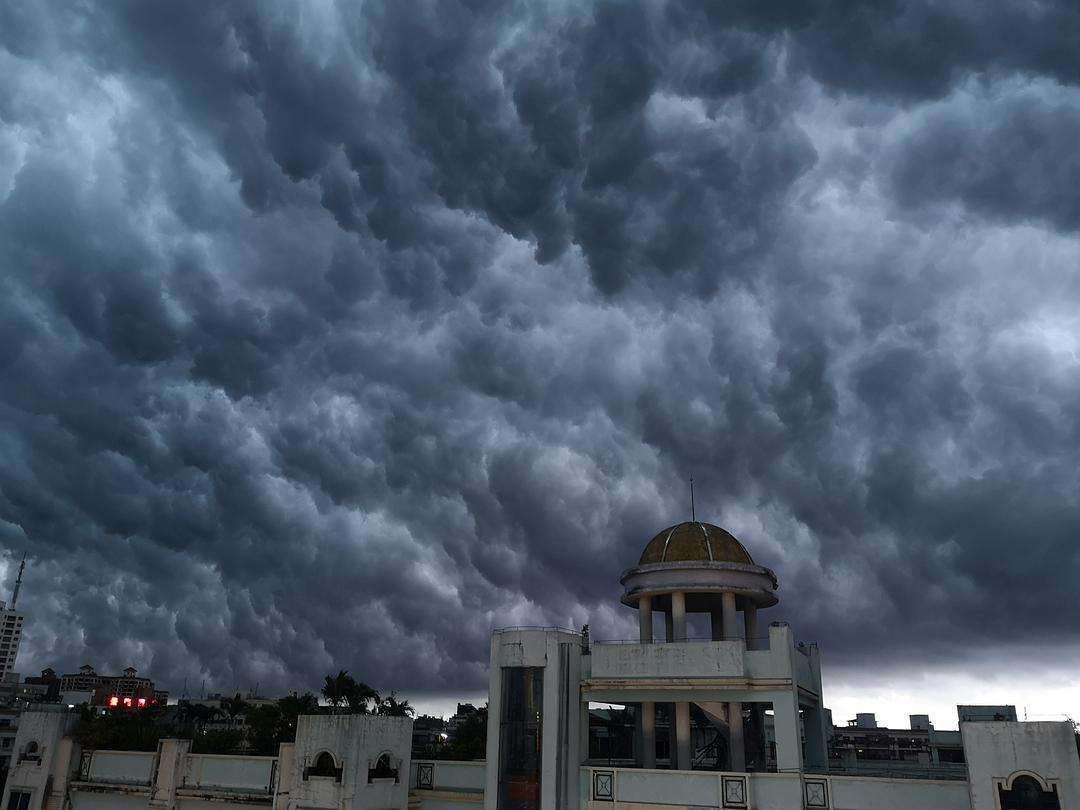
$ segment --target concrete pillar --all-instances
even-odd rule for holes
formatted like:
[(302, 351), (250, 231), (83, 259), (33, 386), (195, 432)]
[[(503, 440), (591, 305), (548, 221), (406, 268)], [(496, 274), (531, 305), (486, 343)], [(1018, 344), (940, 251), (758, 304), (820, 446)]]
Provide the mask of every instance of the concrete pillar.
[(589, 702), (581, 699), (579, 707), (579, 738), (580, 764), (584, 765), (587, 761), (590, 755), (590, 733), (589, 735), (590, 726)]
[(53, 775), (51, 783), (46, 783), (48, 787), (42, 805), (42, 810), (63, 810), (68, 804), (68, 784), (71, 777), (73, 768), (78, 763), (72, 762), (75, 758), (76, 746), (74, 740), (70, 737), (62, 737), (57, 744), (56, 752), (53, 762)]
[(827, 732), (825, 725), (825, 712), (820, 708), (803, 708), (803, 729), (806, 740), (806, 760), (805, 765), (807, 769), (822, 772), (827, 771), (828, 763)]
[[(645, 768), (655, 768), (655, 753), (656, 749), (655, 732), (655, 704), (651, 702), (642, 702), (638, 713), (637, 728), (640, 745), (640, 751), (637, 758), (638, 764)], [(639, 620), (640, 642), (645, 643), (651, 643), (653, 639), (652, 632), (652, 607), (651, 596), (642, 596), (639, 601)]]
[(757, 649), (759, 643), (758, 639), (757, 616), (757, 607), (751, 603), (744, 607), (744, 635), (746, 642), (746, 648), (749, 650)]
[(691, 764), (690, 706), (688, 702), (677, 702), (675, 707), (676, 752), (677, 770), (691, 770)]
[(723, 616), (721, 608), (713, 608), (710, 613), (711, 623), (711, 637), (713, 641), (718, 641), (723, 639)]
[(652, 616), (652, 605), (651, 596), (642, 596), (639, 601), (639, 623), (640, 641), (643, 643), (651, 643), (653, 639)]
[(685, 604), (685, 594), (682, 592), (675, 592), (671, 594), (671, 604), (672, 608), (671, 613), (675, 641), (685, 641), (687, 638)]
[(802, 750), (797, 697), (795, 693), (789, 693), (773, 700), (774, 720), (774, 730), (777, 750), (776, 757), (777, 771), (782, 772), (797, 772), (802, 770)]
[(738, 631), (736, 605), (736, 600), (734, 592), (723, 592), (722, 597), (723, 621), (723, 633), (726, 640), (730, 640), (738, 638)]
[(291, 793), (293, 792), (294, 786), (293, 781), (295, 773), (294, 763), (295, 759), (295, 743), (279, 743), (278, 764), (275, 775), (276, 783), (274, 790), (273, 810), (287, 810)]
[(498, 797), (499, 793), (500, 733), (503, 710), (502, 699), (502, 662), (500, 657), (499, 634), (492, 633), (491, 637), (489, 675), (489, 691), (486, 751), (486, 762), (491, 763), (491, 767), (486, 767), (485, 774), (484, 810), (497, 810)]
[(742, 702), (729, 702), (728, 707), (728, 723), (730, 736), (731, 768), (733, 772), (744, 772), (746, 768), (742, 709)]
[(158, 763), (150, 790), (149, 807), (165, 810), (173, 810), (178, 806), (176, 792), (182, 781), (186, 766), (186, 759), (190, 751), (191, 740), (166, 738), (159, 741), (157, 756)]
[(640, 706), (642, 737), (642, 767), (651, 769), (656, 767), (655, 707), (655, 702), (642, 702)]

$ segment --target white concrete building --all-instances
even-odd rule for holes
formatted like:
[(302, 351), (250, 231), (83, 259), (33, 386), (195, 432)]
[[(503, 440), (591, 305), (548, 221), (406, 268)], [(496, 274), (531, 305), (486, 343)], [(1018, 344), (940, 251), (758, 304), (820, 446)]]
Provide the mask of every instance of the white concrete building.
[(20, 566), (13, 592), (10, 607), (4, 602), (0, 600), (0, 682), (7, 684), (18, 680), (15, 668), (23, 631), (24, 615), (16, 610), (17, 601), (21, 587), (26, 562), (25, 555)]
[[(438, 807), (478, 802), (482, 784), (484, 810), (517, 810), (703, 808), (778, 810), (785, 808), (993, 810), (1034, 807), (1080, 808), (1080, 760), (1070, 724), (962, 723), (969, 777), (955, 768), (941, 768), (941, 779), (829, 774), (826, 735), (832, 722), (823, 700), (818, 647), (798, 642), (786, 622), (759, 627), (757, 610), (778, 604), (775, 573), (757, 564), (733, 535), (713, 525), (689, 521), (666, 529), (649, 541), (637, 565), (622, 573), (622, 604), (638, 611), (638, 638), (614, 642), (589, 641), (587, 635), (556, 628), (513, 628), (495, 631), (492, 636), (486, 769), (459, 791), (449, 787), (470, 775), (463, 764), (417, 762), (414, 777), (418, 795), (429, 789), (440, 796)], [(635, 708), (639, 730), (634, 768), (588, 761), (589, 703), (617, 704)], [(712, 766), (703, 770), (691, 726), (691, 712), (706, 717), (714, 729)], [(673, 731), (664, 769), (659, 767), (656, 715), (661, 705), (667, 705)], [(775, 740), (775, 753), (763, 751), (767, 735)]]
[(167, 739), (160, 742), (156, 751), (81, 750), (71, 735), (78, 715), (59, 710), (24, 712), (15, 741), (17, 761), (13, 762), (0, 804), (6, 810), (135, 810), (139, 808), (164, 808), (168, 810), (250, 810), (261, 807), (273, 810), (383, 810), (408, 807), (412, 719), (361, 715), (325, 715), (300, 717), (296, 743), (281, 744), (278, 757), (192, 754), (190, 740)]
[[(410, 761), (411, 719), (334, 714), (300, 718), (295, 743), (282, 744), (277, 757), (193, 755), (187, 740), (163, 740), (155, 752), (80, 751), (70, 734), (75, 715), (44, 712), (24, 713), (15, 740), (16, 757), (0, 805), (0, 810), (118, 810), (153, 807), (168, 810), (235, 810), (258, 807), (287, 810), (702, 810), (1080, 810), (1080, 758), (1072, 724), (987, 719), (986, 707), (960, 707), (963, 761), (927, 774), (884, 776), (829, 770), (825, 733), (830, 722), (822, 692), (817, 646), (799, 643), (785, 622), (758, 627), (757, 609), (777, 604), (775, 574), (756, 563), (733, 536), (710, 524), (684, 523), (665, 530), (648, 543), (637, 565), (622, 574), (622, 604), (638, 611), (638, 638), (616, 642), (590, 642), (587, 634), (556, 628), (507, 628), (492, 633), (486, 762)], [(635, 756), (620, 764), (589, 760), (590, 703), (620, 704), (637, 710)], [(851, 728), (873, 733), (877, 723), (866, 713)], [(930, 734), (929, 720), (915, 715), (911, 729)], [(657, 715), (672, 739), (661, 747)], [(1007, 707), (990, 707), (989, 717), (1008, 716)], [(694, 625), (709, 628), (705, 638), (694, 638)], [(694, 731), (710, 728), (707, 745)]]

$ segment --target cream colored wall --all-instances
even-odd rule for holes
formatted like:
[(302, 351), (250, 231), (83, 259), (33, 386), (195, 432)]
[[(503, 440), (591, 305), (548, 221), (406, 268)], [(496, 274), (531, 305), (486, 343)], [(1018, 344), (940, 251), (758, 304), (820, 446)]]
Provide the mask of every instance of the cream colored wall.
[(997, 781), (1006, 779), (1018, 772), (1030, 772), (1057, 784), (1062, 810), (1080, 809), (1080, 765), (1072, 725), (1067, 722), (973, 722), (960, 725), (969, 775), (971, 806), (973, 810), (997, 810)]

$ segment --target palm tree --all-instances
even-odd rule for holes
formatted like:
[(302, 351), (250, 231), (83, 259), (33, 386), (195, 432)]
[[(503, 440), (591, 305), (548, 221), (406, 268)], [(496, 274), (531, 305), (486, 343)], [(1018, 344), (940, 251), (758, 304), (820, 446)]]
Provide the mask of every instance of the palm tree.
[(350, 676), (346, 670), (340, 670), (338, 674), (334, 676), (329, 675), (325, 676), (325, 682), (321, 691), (323, 695), (333, 708), (335, 714), (339, 706), (347, 703), (349, 695), (354, 692), (358, 683)]
[(376, 712), (381, 715), (401, 717), (411, 717), (415, 715), (415, 712), (407, 699), (398, 700), (393, 690), (387, 697), (378, 702)]
[(295, 740), (297, 720), (300, 715), (310, 715), (319, 713), (319, 706), (317, 698), (312, 693), (305, 693), (299, 696), (295, 692), (278, 700), (277, 704), (280, 714), (280, 728), (279, 737), (281, 742), (291, 742)]
[(367, 714), (374, 707), (379, 707), (380, 699), (378, 692), (364, 682), (353, 681), (352, 686), (345, 696), (350, 712), (358, 714)]

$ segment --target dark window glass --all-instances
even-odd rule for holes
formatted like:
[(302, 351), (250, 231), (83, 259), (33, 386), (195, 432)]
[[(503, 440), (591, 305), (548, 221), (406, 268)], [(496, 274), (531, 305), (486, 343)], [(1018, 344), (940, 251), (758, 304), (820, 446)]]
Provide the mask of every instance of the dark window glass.
[(999, 788), (1000, 807), (1004, 810), (1061, 810), (1056, 786), (1050, 791), (1043, 791), (1040, 785), (1034, 778), (1025, 775), (1015, 778), (1011, 791)]
[(540, 804), (543, 691), (543, 667), (508, 667), (502, 669), (502, 715), (500, 719), (500, 750), (498, 810), (538, 810)]
[(27, 792), (17, 791), (11, 791), (7, 810), (28, 810), (31, 794)]
[(310, 775), (316, 776), (333, 777), (337, 774), (333, 756), (328, 752), (324, 751), (318, 755), (310, 771)]

